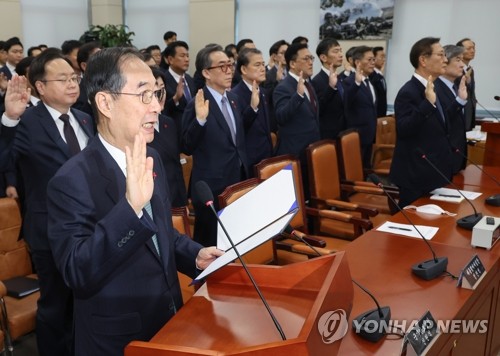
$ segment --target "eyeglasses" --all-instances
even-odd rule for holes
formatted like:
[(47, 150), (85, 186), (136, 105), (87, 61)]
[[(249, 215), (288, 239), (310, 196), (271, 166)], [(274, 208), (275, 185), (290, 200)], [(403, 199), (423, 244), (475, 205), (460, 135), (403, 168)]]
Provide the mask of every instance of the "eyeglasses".
[(109, 92), (110, 94), (119, 95), (125, 95), (140, 96), (143, 104), (150, 104), (152, 101), (154, 95), (160, 103), (161, 99), (162, 100), (165, 94), (165, 88), (164, 88), (153, 91), (154, 90), (146, 90), (140, 93), (133, 93), (113, 92)]
[(220, 69), (223, 73), (227, 73), (229, 70), (234, 71), (235, 69), (234, 64), (228, 63), (229, 64), (224, 64), (216, 66), (214, 66), (206, 68), (208, 70), (214, 69), (216, 68), (220, 68)]
[(438, 53), (433, 53), (429, 54), (429, 56), (431, 55), (435, 55), (441, 58), (444, 58), (445, 57), (445, 53), (444, 52), (440, 52)]
[(44, 83), (51, 82), (59, 82), (67, 85), (71, 83), (72, 84), (80, 84), (81, 80), (81, 77), (76, 75), (69, 78), (63, 79), (57, 79), (47, 80), (45, 79), (40, 81)]
[(312, 56), (306, 56), (302, 58), (299, 59), (302, 60), (307, 62), (308, 61), (312, 61), (312, 63), (315, 59), (315, 57), (311, 55)]

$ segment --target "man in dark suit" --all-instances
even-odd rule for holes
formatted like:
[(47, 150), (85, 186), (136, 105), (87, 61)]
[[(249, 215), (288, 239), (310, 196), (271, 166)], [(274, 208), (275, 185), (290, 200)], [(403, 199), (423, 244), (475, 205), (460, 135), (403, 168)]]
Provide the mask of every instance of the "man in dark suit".
[[(58, 49), (53, 48), (45, 51), (34, 59), (30, 66), (29, 79), (41, 100), (38, 105), (27, 109), (24, 96), (12, 97), (8, 92), (6, 99), (6, 111), (2, 119), (3, 126), (16, 126), (16, 132), (11, 151), (12, 166), (17, 168), (21, 177), (24, 191), (23, 214), (23, 235), (30, 248), (31, 255), (38, 275), (41, 296), (38, 302), (37, 319), (37, 338), (39, 355), (71, 355), (73, 314), (71, 291), (65, 283), (56, 267), (56, 262), (49, 245), (47, 227), (47, 184), (61, 166), (76, 153), (85, 147), (90, 139), (94, 136), (92, 118), (78, 110), (70, 109), (79, 95), (78, 78), (68, 61), (63, 57)], [(16, 187), (15, 176), (11, 176), (6, 184)]]
[(9, 39), (5, 43), (4, 48), (7, 53), (7, 57), (6, 64), (0, 68), (0, 73), (3, 73), (9, 81), (15, 73), (15, 67), (23, 57), (23, 46), (21, 42), (18, 37), (14, 37)]
[(187, 72), (190, 63), (189, 52), (189, 48), (186, 42), (181, 41), (177, 41), (169, 44), (163, 52), (163, 56), (169, 65), (169, 68), (165, 71), (165, 86), (167, 97), (164, 113), (168, 116), (174, 119), (177, 126), (179, 141), (181, 136), (182, 122), (182, 117), (187, 104), (193, 98), (196, 93), (196, 89), (193, 78)]
[[(465, 119), (466, 131), (470, 131), (475, 127), (476, 111), (476, 105), (477, 101), (475, 91), (475, 78), (474, 71), (470, 63), (475, 57), (475, 42), (468, 38), (465, 38), (459, 41), (458, 41), (456, 45), (464, 48), (463, 59), (465, 65), (463, 71), (463, 76), (465, 76), (466, 80), (468, 96), (467, 104), (466, 104), (464, 112)], [(458, 85), (460, 80), (461, 79), (457, 79), (455, 83)]]
[(297, 43), (289, 46), (285, 54), (289, 75), (278, 84), (273, 95), (275, 114), (279, 133), (275, 151), (276, 155), (292, 154), (300, 158), (305, 197), (309, 196), (306, 149), (308, 145), (320, 139), (318, 98), (309, 80), (312, 75), (314, 59), (306, 44)]
[(399, 90), (395, 102), (395, 113), (397, 129), (397, 139), (390, 172), (390, 180), (399, 187), (400, 193), (399, 206), (404, 207), (434, 189), (447, 184), (446, 180), (422, 157), (422, 153), (447, 177), (451, 179), (452, 173), (452, 154), (448, 138), (448, 133), (443, 110), (434, 90), (434, 80), (444, 73), (447, 60), (438, 38), (426, 37), (416, 42), (412, 47), (410, 53), (410, 61), (415, 69), (413, 77)]
[(316, 52), (322, 64), (321, 70), (312, 80), (312, 84), (318, 97), (319, 105), (319, 114), (320, 134), (322, 139), (336, 139), (339, 133), (345, 129), (346, 125), (344, 116), (343, 99), (343, 88), (336, 71), (342, 65), (343, 57), (342, 50), (338, 41), (332, 38), (325, 38), (317, 46)]
[[(231, 86), (233, 66), (221, 46), (213, 45), (204, 48), (199, 51), (196, 58), (196, 70), (205, 77), (206, 86), (198, 91), (194, 100), (189, 103), (184, 113), (181, 148), (185, 154), (193, 156), (191, 183), (195, 214), (194, 239), (207, 247), (217, 243), (217, 222), (215, 218), (203, 202), (196, 200), (196, 193), (193, 189), (197, 182), (202, 180), (207, 183), (215, 197), (222, 193), (225, 188), (248, 177), (248, 163), (245, 145), (245, 135), (243, 123), (238, 105), (238, 97), (227, 91)], [(216, 198), (214, 204), (217, 210), (218, 203)]]
[[(463, 111), (467, 101), (467, 96), (466, 79), (463, 75), (463, 55), (464, 49), (460, 46), (448, 45), (443, 47), (448, 62), (444, 74), (434, 81), (435, 91), (445, 114), (450, 143), (453, 151), (453, 175), (466, 167), (466, 159), (464, 158), (467, 154), (466, 132), (464, 115)], [(461, 79), (458, 86), (454, 82), (460, 77)]]
[(99, 134), (84, 151), (65, 164), (48, 184), (48, 226), (50, 242), (57, 265), (67, 285), (73, 290), (75, 317), (75, 355), (123, 355), (124, 347), (132, 340), (149, 340), (176, 312), (183, 305), (176, 269), (195, 277), (197, 268), (203, 269), (222, 252), (213, 247), (205, 249), (184, 235), (180, 235), (172, 226), (168, 188), (160, 158), (155, 150), (146, 147), (146, 143), (152, 140), (160, 107), (157, 97), (154, 77), (137, 50), (129, 48), (108, 48), (90, 58), (85, 77), (89, 98), (96, 113)]
[(374, 55), (375, 60), (374, 65), (375, 65), (374, 70), (369, 76), (370, 81), (372, 84), (376, 95), (377, 111), (377, 117), (383, 117), (387, 115), (387, 86), (385, 78), (383, 74), (383, 70), (385, 65), (386, 59), (384, 48), (377, 46), (378, 47), (373, 47), (372, 51)]
[[(158, 122), (155, 126), (154, 139), (147, 145), (157, 150), (162, 160), (170, 192), (170, 199), (172, 207), (182, 207), (187, 206), (187, 194), (183, 174), (182, 166), (180, 162), (180, 148), (177, 125), (172, 118), (162, 114), (158, 115)], [(156, 80), (156, 85), (158, 89), (159, 94), (158, 98), (162, 111), (166, 102), (165, 87), (165, 73), (160, 69), (155, 67), (151, 67), (154, 76)]]
[(239, 53), (237, 69), (241, 74), (242, 81), (230, 91), (239, 97), (240, 101), (239, 105), (244, 122), (246, 150), (250, 169), (250, 175), (253, 175), (252, 167), (263, 159), (271, 157), (273, 148), (270, 133), (270, 122), (267, 96), (259, 89), (259, 85), (265, 80), (265, 63), (261, 51), (254, 48), (245, 48)]
[(347, 128), (351, 128), (356, 129), (359, 133), (363, 163), (363, 168), (371, 168), (371, 163), (372, 147), (375, 140), (377, 118), (376, 105), (376, 97), (374, 89), (368, 78), (374, 69), (374, 56), (371, 48), (366, 46), (357, 46), (353, 54), (353, 61), (356, 71), (343, 81), (344, 94), (344, 110), (347, 124)]

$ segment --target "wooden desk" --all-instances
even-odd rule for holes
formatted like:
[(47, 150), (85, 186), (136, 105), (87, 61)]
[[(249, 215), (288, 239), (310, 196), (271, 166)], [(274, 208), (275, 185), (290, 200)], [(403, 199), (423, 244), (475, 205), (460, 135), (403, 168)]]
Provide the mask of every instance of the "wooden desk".
[[(494, 321), (496, 309), (492, 305), (498, 304), (498, 293), (500, 277), (500, 263), (498, 257), (483, 250), (476, 251), (489, 272), (475, 291), (455, 287), (457, 282), (449, 277), (438, 278), (429, 282), (419, 279), (411, 274), (411, 265), (433, 257), (424, 242), (419, 240), (372, 230), (351, 243), (346, 250), (352, 277), (375, 295), (381, 306), (391, 306), (391, 320), (417, 320), (429, 309), (436, 320), (488, 319)], [(493, 337), (493, 327), (488, 334), (441, 334), (428, 355), (438, 355), (449, 354), (457, 342), (453, 354), (472, 355), (489, 355)], [(402, 339), (390, 340), (386, 337), (376, 343), (371, 343), (360, 338), (351, 330), (342, 341), (338, 355), (367, 355), (371, 354), (390, 355), (399, 355)], [(432, 243), (438, 256), (447, 256), (449, 260), (448, 271), (456, 275), (470, 259), (475, 251), (458, 247)], [(354, 303), (350, 321), (363, 312), (375, 308), (373, 301), (357, 287), (354, 294)], [(495, 346), (500, 348), (500, 342), (496, 339)]]
[[(472, 165), (468, 165), (465, 170), (461, 171), (453, 177), (453, 182), (458, 186), (469, 185), (473, 185), (481, 187), (486, 188), (496, 189), (499, 194), (500, 192), (500, 185), (491, 178), (485, 174), (481, 172), (478, 168)], [(500, 166), (480, 166), (485, 172), (500, 182)]]

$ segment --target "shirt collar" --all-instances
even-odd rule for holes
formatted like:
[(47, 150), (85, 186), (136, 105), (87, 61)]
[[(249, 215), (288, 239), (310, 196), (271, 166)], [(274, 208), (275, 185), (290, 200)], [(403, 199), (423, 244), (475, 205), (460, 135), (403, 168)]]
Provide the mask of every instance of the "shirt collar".
[(174, 71), (173, 71), (171, 67), (170, 66), (168, 70), (169, 72), (175, 80), (178, 83), (182, 77)]
[(323, 66), (321, 68), (322, 72), (323, 70), (329, 77), (330, 75), (330, 70), (327, 68)]
[(126, 156), (125, 152), (122, 151), (116, 147), (112, 145), (105, 140), (99, 132), (98, 136), (100, 140), (105, 148), (115, 161), (125, 176), (126, 178)]
[(218, 104), (219, 102), (220, 104), (222, 97), (226, 97), (227, 100), (226, 90), (223, 95), (219, 93), (219, 92), (212, 88), (207, 85), (207, 88), (212, 95)]
[(426, 78), (425, 78), (419, 74), (415, 72), (414, 75), (415, 78), (425, 86), (423, 87), (427, 87), (427, 82), (428, 82)]

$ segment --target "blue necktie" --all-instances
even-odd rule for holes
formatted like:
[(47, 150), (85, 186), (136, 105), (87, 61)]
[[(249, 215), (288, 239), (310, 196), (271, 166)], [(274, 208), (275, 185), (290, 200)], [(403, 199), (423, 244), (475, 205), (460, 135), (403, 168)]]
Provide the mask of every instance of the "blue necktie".
[[(152, 208), (150, 202), (147, 202), (147, 203), (144, 207), (146, 211), (153, 220), (154, 220), (153, 217)], [(151, 238), (158, 254), (159, 256), (160, 254), (160, 252), (156, 234)]]
[(229, 127), (231, 134), (232, 139), (234, 144), (236, 144), (236, 135), (235, 128), (230, 116), (228, 106), (228, 100), (224, 95), (221, 100), (221, 110), (224, 117)]
[(189, 87), (185, 78), (181, 78), (183, 81), (184, 87), (184, 95), (186, 99), (187, 102), (189, 102), (192, 98), (191, 94), (189, 90)]

